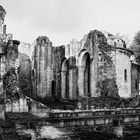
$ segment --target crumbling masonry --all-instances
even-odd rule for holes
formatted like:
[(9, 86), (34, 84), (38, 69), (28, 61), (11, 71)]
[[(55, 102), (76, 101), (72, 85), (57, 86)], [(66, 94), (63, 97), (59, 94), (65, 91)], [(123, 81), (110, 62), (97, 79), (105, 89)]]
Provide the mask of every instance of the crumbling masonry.
[[(37, 38), (34, 45), (34, 49), (32, 57), (32, 63), (31, 78), (23, 80), (28, 81), (28, 83), (32, 83), (32, 91), (24, 90), (24, 94), (34, 97), (39, 97), (43, 99), (61, 99), (72, 100), (79, 99), (83, 97), (87, 97), (85, 98), (104, 96), (118, 97), (118, 96), (127, 98), (135, 96), (139, 94), (139, 65), (135, 64), (131, 61), (131, 57), (134, 53), (127, 48), (124, 40), (109, 33), (100, 31), (94, 30), (85, 35), (81, 41), (73, 40), (67, 45), (58, 46), (54, 47), (48, 37), (42, 36)], [(3, 77), (10, 69), (14, 67), (16, 74), (18, 71), (19, 64), (18, 51), (18, 47), (19, 41), (12, 40), (12, 35), (6, 33), (6, 26), (4, 23), (4, 18), (6, 13), (2, 6), (0, 6), (0, 67), (0, 87), (1, 95), (4, 95), (3, 88)], [(26, 73), (26, 79), (29, 74), (30, 77), (30, 69), (28, 69), (28, 74)], [(27, 85), (28, 84), (24, 85), (22, 81), (22, 87), (26, 89)], [(26, 72), (25, 68), (23, 72)], [(23, 64), (26, 65), (26, 63)]]
[(32, 96), (36, 97), (47, 98), (55, 98), (68, 99), (72, 100), (74, 99), (78, 99), (82, 97), (97, 97), (102, 96), (125, 97), (131, 97), (135, 96), (139, 94), (139, 79), (137, 75), (138, 73), (138, 67), (133, 64), (130, 58), (133, 52), (126, 48), (126, 45), (124, 40), (109, 33), (94, 30), (87, 34), (80, 42), (73, 40), (67, 45), (60, 46), (54, 47), (49, 39), (45, 36), (37, 38), (34, 47), (34, 51), (32, 57), (32, 77), (33, 89)]

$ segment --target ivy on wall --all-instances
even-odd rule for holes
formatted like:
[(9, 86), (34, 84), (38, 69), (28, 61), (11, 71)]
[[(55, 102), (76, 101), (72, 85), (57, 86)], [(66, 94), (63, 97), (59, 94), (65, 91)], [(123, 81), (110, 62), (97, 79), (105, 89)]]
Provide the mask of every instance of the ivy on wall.
[(100, 78), (99, 78), (97, 83), (97, 87), (100, 91), (100, 95), (103, 97), (107, 97), (108, 96), (113, 97), (117, 97), (117, 98), (119, 97), (118, 92), (118, 87), (116, 81), (115, 67), (113, 63), (112, 57), (110, 55), (112, 50), (112, 46), (108, 45), (107, 43), (102, 40), (104, 39), (100, 39), (100, 35), (99, 37), (99, 44), (98, 46), (101, 53), (102, 59), (103, 57), (102, 65), (99, 65), (98, 68), (98, 73)]
[(31, 91), (30, 87), (31, 89), (31, 63), (28, 55), (27, 55), (23, 53), (19, 53), (19, 69), (18, 73), (19, 71), (18, 75), (19, 81), (19, 87), (22, 94), (23, 92), (23, 94), (28, 96), (32, 93), (30, 93)]
[(113, 97), (117, 97), (118, 98), (119, 97), (118, 92), (118, 88), (116, 83), (116, 79), (114, 78), (111, 79), (107, 78), (103, 80), (97, 82), (97, 86), (100, 91), (102, 97), (107, 97), (105, 96)]
[(91, 32), (90, 31), (89, 37), (92, 41), (92, 46), (95, 48), (92, 50), (98, 50), (98, 53), (100, 53), (100, 57), (99, 54), (95, 54), (93, 54), (97, 56), (95, 57), (98, 57), (98, 69), (97, 67), (98, 74), (97, 87), (97, 91), (95, 92), (100, 93), (101, 98), (102, 97), (108, 97), (106, 96), (115, 97), (119, 97), (118, 93), (118, 89), (117, 85), (116, 80), (115, 65), (114, 67), (113, 61), (111, 55), (113, 48), (113, 47), (108, 44), (105, 35), (103, 33), (96, 30)]
[(16, 72), (14, 71), (16, 71), (14, 67), (11, 67), (7, 73), (5, 74), (3, 82), (4, 84), (4, 89), (6, 93), (6, 98), (9, 99), (18, 99), (19, 97), (19, 84)]

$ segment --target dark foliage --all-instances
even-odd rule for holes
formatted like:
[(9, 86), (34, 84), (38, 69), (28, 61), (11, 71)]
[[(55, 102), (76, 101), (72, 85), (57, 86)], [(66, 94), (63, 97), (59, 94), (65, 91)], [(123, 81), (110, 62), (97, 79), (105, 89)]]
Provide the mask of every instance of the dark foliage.
[(28, 55), (21, 53), (19, 53), (19, 81), (20, 89), (22, 93), (28, 96), (29, 95), (31, 91), (30, 92), (31, 84), (31, 65), (30, 60)]
[(136, 59), (137, 62), (140, 63), (140, 31), (138, 31), (135, 35), (134, 39), (133, 40), (132, 46), (130, 48), (134, 53), (134, 55)]
[(10, 68), (10, 70), (5, 74), (4, 79), (4, 88), (6, 93), (6, 97), (9, 99), (15, 99), (19, 98), (19, 84), (16, 72), (15, 73), (15, 68), (14, 67)]
[(100, 90), (101, 96), (104, 97), (108, 96), (113, 97), (117, 97), (118, 98), (119, 97), (118, 92), (118, 88), (116, 83), (116, 79), (114, 78), (112, 79), (106, 79), (98, 82), (97, 85), (97, 86)]

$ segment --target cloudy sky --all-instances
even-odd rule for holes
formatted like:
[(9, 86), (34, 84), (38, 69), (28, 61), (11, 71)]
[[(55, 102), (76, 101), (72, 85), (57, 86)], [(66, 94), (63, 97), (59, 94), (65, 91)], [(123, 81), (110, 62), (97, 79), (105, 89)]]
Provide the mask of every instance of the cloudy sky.
[(26, 42), (31, 43), (39, 36), (43, 35), (48, 36), (53, 43), (55, 45), (68, 44), (71, 39), (75, 38), (79, 40), (86, 34), (91, 30), (97, 29), (100, 30), (104, 30), (110, 32), (114, 34), (119, 33), (128, 35), (129, 38), (133, 38), (136, 32), (140, 30), (140, 0), (0, 0), (0, 4), (4, 7), (7, 12), (5, 22), (7, 25), (7, 32), (14, 34), (14, 38)]

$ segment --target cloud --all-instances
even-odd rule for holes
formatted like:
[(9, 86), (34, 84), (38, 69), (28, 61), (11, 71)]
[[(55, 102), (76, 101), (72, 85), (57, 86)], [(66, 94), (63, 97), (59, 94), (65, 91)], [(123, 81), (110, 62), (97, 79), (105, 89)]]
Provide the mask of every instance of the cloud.
[[(41, 9), (36, 10), (38, 12), (32, 13), (33, 20), (32, 21), (32, 25), (33, 25), (38, 28), (39, 26), (39, 28), (62, 32), (72, 31), (76, 29), (81, 25), (82, 21), (82, 17), (83, 13), (82, 8), (82, 0), (52, 0), (47, 3), (45, 2), (41, 4), (43, 4)], [(37, 9), (37, 7), (35, 8)]]
[(10, 18), (16, 21), (20, 21), (23, 22), (27, 19), (29, 19), (28, 22), (28, 24), (30, 24), (32, 28), (35, 28), (43, 30), (49, 30), (60, 31), (62, 32), (75, 30), (77, 28), (81, 25), (82, 21), (83, 10), (82, 10), (84, 2), (84, 0), (23, 0), (13, 0), (9, 2), (7, 0), (5, 4), (8, 10), (8, 14)]
[(13, 33), (15, 37), (19, 38), (19, 39), (32, 42), (37, 36), (42, 35), (46, 35), (50, 37), (52, 41), (56, 44), (64, 44), (66, 41), (67, 43), (73, 38), (77, 38), (80, 40), (84, 34), (88, 33), (89, 31), (94, 29), (105, 30), (115, 34), (119, 32), (121, 34), (127, 34), (131, 37), (133, 37), (134, 33), (140, 30), (140, 18), (139, 20), (140, 12), (139, 6), (140, 2), (139, 0), (81, 0), (0, 0), (2, 5), (6, 9), (7, 13), (6, 19), (6, 23), (8, 27), (8, 31)]

